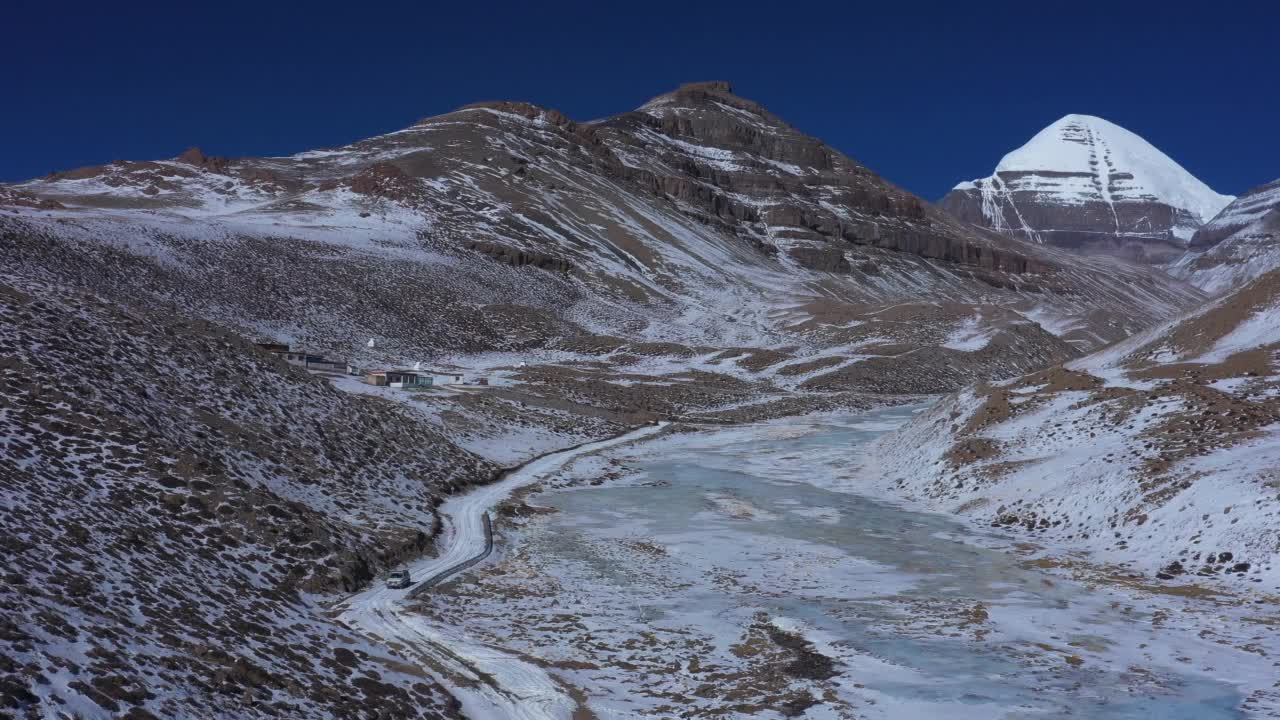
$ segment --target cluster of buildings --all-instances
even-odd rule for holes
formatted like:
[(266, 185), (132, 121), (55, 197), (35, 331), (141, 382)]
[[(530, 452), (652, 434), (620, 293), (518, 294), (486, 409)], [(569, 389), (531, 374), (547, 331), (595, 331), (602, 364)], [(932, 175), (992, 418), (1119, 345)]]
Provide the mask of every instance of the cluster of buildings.
[(481, 377), (464, 380), (462, 373), (418, 369), (415, 365), (414, 370), (381, 370), (365, 371), (348, 364), (298, 350), (292, 349), (286, 344), (266, 342), (256, 343), (258, 347), (281, 358), (288, 363), (309, 370), (335, 372), (361, 377), (364, 383), (375, 386), (407, 390), (421, 390), (439, 386), (463, 384), (484, 386), (488, 384), (488, 378)]
[(438, 386), (462, 384), (477, 385), (488, 385), (487, 378), (475, 378), (464, 382), (462, 375), (457, 373), (422, 370), (377, 370), (364, 373), (364, 382), (370, 385), (409, 390), (425, 389)]

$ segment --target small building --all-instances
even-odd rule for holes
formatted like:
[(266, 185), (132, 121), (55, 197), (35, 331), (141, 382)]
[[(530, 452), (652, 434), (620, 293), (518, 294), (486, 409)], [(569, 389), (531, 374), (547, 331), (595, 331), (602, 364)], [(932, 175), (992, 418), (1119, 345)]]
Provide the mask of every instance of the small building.
[(364, 383), (381, 387), (390, 387), (400, 389), (424, 389), (433, 386), (433, 380), (431, 376), (410, 371), (388, 370), (366, 372)]
[(291, 349), (288, 345), (277, 343), (256, 343), (256, 345), (266, 351), (271, 353), (284, 360), (289, 364), (301, 367), (310, 370), (318, 370), (339, 371), (343, 365), (338, 362), (321, 356), (310, 354), (304, 351)]
[(429, 376), (410, 373), (399, 382), (390, 383), (390, 387), (407, 390), (424, 390), (433, 387), (433, 379)]
[(422, 371), (431, 377), (435, 385), (449, 385), (462, 383), (463, 377), (461, 373), (456, 373), (431, 370), (433, 371)]
[(366, 384), (381, 387), (390, 385), (391, 378), (396, 377), (394, 372), (382, 370), (370, 371), (365, 374), (364, 381)]
[(341, 367), (339, 363), (324, 357), (323, 356), (309, 355), (304, 355), (303, 362), (304, 367), (311, 370), (317, 370), (338, 371)]

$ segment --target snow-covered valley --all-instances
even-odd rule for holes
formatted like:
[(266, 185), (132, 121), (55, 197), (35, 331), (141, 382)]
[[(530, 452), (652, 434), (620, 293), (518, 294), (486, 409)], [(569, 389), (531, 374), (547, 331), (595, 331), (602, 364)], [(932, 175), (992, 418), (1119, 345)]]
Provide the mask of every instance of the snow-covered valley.
[[(924, 201), (717, 81), (683, 85), (632, 110), (586, 123), (526, 102), (480, 102), (348, 145), (278, 157), (215, 158), (200, 151), (65, 170), (0, 188), (0, 718), (597, 718), (648, 717), (977, 718), (1221, 718), (1273, 716), (1280, 542), (1276, 441), (1280, 418), (1280, 300), (1274, 183), (1228, 203), (1143, 140), (1096, 117), (1068, 115), (966, 190), (954, 213)], [(1182, 252), (1193, 231), (1192, 250), (1169, 271), (1116, 258)], [(439, 584), (389, 588), (392, 570), (423, 580), (469, 563)]]
[[(859, 414), (790, 419), (725, 429), (680, 427), (647, 440), (578, 454), (543, 465), (538, 494), (521, 496), (503, 512), (497, 555), (483, 566), (394, 608), (395, 617), (418, 630), (380, 629), (388, 643), (414, 643), (428, 627), (464, 641), (477, 658), (505, 657), (523, 671), (486, 664), (490, 681), (527, 700), (515, 716), (628, 718), (681, 716), (879, 718), (993, 718), (1052, 717), (1205, 719), (1270, 716), (1280, 710), (1269, 653), (1278, 641), (1268, 608), (1225, 594), (1210, 601), (1072, 577), (1036, 558), (1050, 549), (898, 504), (849, 461), (851, 454), (923, 410), (917, 404)], [(508, 709), (473, 715), (503, 717)], [(542, 672), (531, 686), (526, 670)], [(538, 693), (558, 691), (558, 702)]]

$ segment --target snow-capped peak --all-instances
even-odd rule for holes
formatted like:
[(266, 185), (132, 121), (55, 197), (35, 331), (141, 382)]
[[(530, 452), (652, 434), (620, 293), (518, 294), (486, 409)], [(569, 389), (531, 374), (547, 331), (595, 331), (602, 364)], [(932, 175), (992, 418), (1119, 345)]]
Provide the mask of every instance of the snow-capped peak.
[(1091, 175), (1097, 178), (1097, 185), (1110, 195), (1110, 201), (1135, 200), (1153, 200), (1187, 211), (1206, 223), (1234, 198), (1217, 193), (1143, 138), (1107, 120), (1091, 115), (1069, 114), (1048, 126), (1019, 148), (1005, 155), (996, 168), (996, 174), (1007, 172), (1022, 173), (1042, 171)]
[(1004, 156), (990, 176), (957, 184), (942, 201), (942, 207), (963, 220), (1032, 242), (1047, 243), (1086, 253), (1110, 254), (1155, 264), (1171, 262), (1182, 254), (1194, 233), (1234, 199), (1214, 191), (1140, 136), (1094, 115), (1069, 114), (1049, 125), (1020, 147)]

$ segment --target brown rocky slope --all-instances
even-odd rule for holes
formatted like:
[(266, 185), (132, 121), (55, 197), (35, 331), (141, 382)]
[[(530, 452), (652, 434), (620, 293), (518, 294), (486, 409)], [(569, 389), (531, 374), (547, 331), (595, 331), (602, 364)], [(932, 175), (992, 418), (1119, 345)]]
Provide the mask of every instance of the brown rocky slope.
[(27, 281), (0, 285), (0, 575), (0, 716), (185, 717), (452, 716), (452, 699), (432, 679), (323, 617), (317, 599), (366, 585), (385, 568), (431, 549), (435, 505), (442, 496), (493, 476), (494, 466), (453, 446), (410, 414), (379, 400), (348, 396), (213, 325), (128, 308), (57, 287)]

